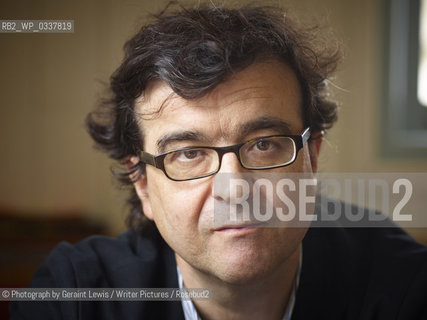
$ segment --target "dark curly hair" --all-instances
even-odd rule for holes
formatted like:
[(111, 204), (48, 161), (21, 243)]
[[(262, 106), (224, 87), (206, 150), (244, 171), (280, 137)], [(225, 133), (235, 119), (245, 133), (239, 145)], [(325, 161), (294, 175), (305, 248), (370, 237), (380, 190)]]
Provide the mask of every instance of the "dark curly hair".
[[(276, 59), (290, 66), (298, 78), (302, 91), (304, 124), (311, 127), (312, 132), (321, 132), (331, 127), (337, 118), (337, 104), (328, 99), (327, 80), (335, 69), (340, 56), (338, 47), (318, 40), (316, 28), (302, 29), (287, 16), (285, 11), (276, 7), (247, 6), (236, 8), (200, 6), (192, 9), (171, 3), (162, 12), (154, 17), (155, 21), (142, 27), (137, 34), (125, 44), (125, 56), (122, 63), (112, 76), (110, 81), (111, 97), (87, 116), (87, 128), (98, 147), (117, 160), (123, 160), (133, 155), (138, 155), (144, 144), (134, 111), (135, 101), (144, 91), (149, 82), (158, 79), (165, 81), (177, 94), (186, 99), (200, 98), (235, 73), (249, 66), (256, 61)], [(144, 216), (141, 203), (133, 187), (129, 201), (131, 211), (127, 221), (129, 227), (142, 231), (153, 224)], [(138, 179), (145, 169), (144, 164), (140, 163), (121, 172), (115, 172), (120, 181), (125, 184), (132, 184), (132, 179)]]

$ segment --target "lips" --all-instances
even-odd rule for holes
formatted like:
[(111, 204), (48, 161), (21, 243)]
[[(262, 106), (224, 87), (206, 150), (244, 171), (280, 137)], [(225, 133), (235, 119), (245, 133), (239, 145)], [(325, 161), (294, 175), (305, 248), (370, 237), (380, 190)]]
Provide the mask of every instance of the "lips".
[(261, 224), (259, 223), (253, 223), (251, 224), (247, 224), (229, 225), (221, 226), (221, 227), (214, 229), (214, 231), (221, 232), (221, 231), (234, 230), (240, 230), (257, 228), (261, 226)]

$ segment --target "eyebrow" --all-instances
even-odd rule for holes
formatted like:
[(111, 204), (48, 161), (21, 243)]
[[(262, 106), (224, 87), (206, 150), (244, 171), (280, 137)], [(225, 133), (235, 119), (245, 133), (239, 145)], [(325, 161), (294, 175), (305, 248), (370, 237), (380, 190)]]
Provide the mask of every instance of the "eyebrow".
[[(291, 125), (284, 121), (278, 118), (274, 117), (261, 117), (243, 124), (239, 129), (238, 134), (241, 141), (245, 136), (246, 136), (253, 132), (264, 129), (269, 129), (277, 131), (278, 134), (291, 134)], [(188, 130), (186, 131), (182, 131), (172, 132), (165, 135), (160, 138), (156, 143), (159, 154), (164, 153), (168, 144), (177, 141), (190, 141), (197, 142), (206, 143), (210, 141), (206, 135), (200, 131), (196, 130), (192, 131)]]
[(159, 153), (164, 153), (168, 144), (169, 144), (176, 141), (186, 141), (205, 142), (209, 141), (208, 137), (204, 134), (202, 132), (195, 130), (197, 131), (186, 131), (172, 132), (165, 135), (160, 138), (156, 143), (157, 147)]
[(240, 128), (239, 133), (242, 138), (253, 132), (264, 129), (271, 129), (277, 131), (278, 134), (291, 134), (291, 125), (288, 123), (278, 118), (274, 117), (261, 117), (256, 119), (255, 119), (246, 123)]

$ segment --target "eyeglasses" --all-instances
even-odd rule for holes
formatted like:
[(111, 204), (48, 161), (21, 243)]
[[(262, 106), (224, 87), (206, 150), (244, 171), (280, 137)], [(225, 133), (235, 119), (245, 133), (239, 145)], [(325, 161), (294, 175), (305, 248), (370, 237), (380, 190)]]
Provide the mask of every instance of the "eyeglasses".
[(296, 159), (298, 151), (301, 149), (310, 137), (310, 128), (306, 128), (301, 135), (274, 135), (255, 138), (239, 144), (223, 147), (188, 147), (163, 153), (155, 156), (142, 150), (140, 156), (141, 162), (151, 165), (163, 171), (168, 178), (175, 181), (183, 181), (203, 178), (216, 174), (220, 169), (222, 161), (223, 155), (230, 152), (234, 153), (237, 157), (242, 167), (253, 170), (261, 170), (277, 168), (291, 165)]

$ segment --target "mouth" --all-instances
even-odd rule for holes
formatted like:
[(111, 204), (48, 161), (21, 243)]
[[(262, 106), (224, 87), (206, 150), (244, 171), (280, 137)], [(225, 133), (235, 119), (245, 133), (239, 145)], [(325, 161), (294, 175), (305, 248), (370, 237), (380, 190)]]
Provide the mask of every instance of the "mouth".
[(232, 225), (228, 225), (222, 226), (213, 230), (215, 232), (234, 232), (247, 231), (261, 227), (261, 223), (253, 223), (251, 224), (246, 224)]

